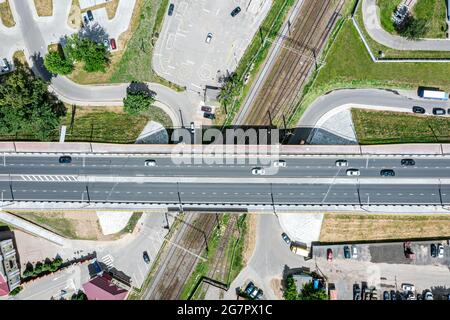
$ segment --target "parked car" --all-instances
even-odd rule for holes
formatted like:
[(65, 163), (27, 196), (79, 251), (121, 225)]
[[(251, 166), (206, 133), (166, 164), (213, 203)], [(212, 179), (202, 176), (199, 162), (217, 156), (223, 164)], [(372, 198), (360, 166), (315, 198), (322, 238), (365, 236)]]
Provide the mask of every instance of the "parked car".
[(402, 287), (401, 285), (403, 291), (408, 292), (414, 292), (415, 290), (415, 288), (413, 284), (409, 284), (405, 283), (403, 285), (402, 283)]
[(349, 259), (351, 258), (351, 255), (349, 246), (344, 246), (344, 258)]
[(254, 286), (253, 282), (250, 281), (247, 285), (244, 291), (245, 291), (246, 294), (249, 295), (254, 291), (255, 287), (255, 284)]
[(259, 289), (254, 299), (256, 300), (260, 300), (262, 298), (263, 294), (263, 290), (261, 289)]
[(348, 162), (345, 160), (337, 160), (335, 163), (336, 166), (339, 167), (344, 167), (348, 166)]
[(148, 264), (150, 263), (150, 258), (147, 252), (148, 251), (144, 251), (143, 253), (143, 257), (144, 261)]
[(5, 58), (1, 60), (0, 61), (0, 68), (1, 72), (7, 72), (11, 71), (8, 60)]
[(234, 17), (239, 13), (241, 12), (241, 8), (239, 6), (234, 9), (233, 10), (231, 13), (231, 16)]
[(174, 5), (172, 2), (169, 6), (168, 11), (168, 16), (172, 16), (173, 14), (174, 9)]
[(347, 176), (360, 176), (360, 172), (359, 169), (348, 169), (346, 172)]
[(156, 165), (156, 161), (154, 160), (145, 160), (144, 165), (148, 167), (155, 167)]
[(213, 120), (215, 119), (215, 115), (213, 113), (205, 112), (203, 116), (205, 117), (203, 118), (205, 118)]
[(208, 106), (202, 106), (201, 108), (201, 112), (202, 111), (210, 113), (212, 112), (212, 108)]
[(352, 257), (353, 259), (357, 259), (358, 257), (358, 253), (357, 248), (356, 246), (352, 246)]
[(279, 161), (274, 161), (273, 164), (274, 167), (286, 167), (286, 165), (287, 165), (285, 160), (277, 160)]
[(434, 300), (434, 298), (432, 292), (430, 290), (426, 290), (426, 291), (424, 295), (424, 300)]
[(359, 284), (355, 283), (353, 286), (353, 300), (360, 300), (361, 298), (361, 290), (359, 286)]
[(384, 291), (383, 294), (383, 300), (391, 300), (390, 295), (391, 294), (387, 291)]
[(332, 262), (333, 258), (333, 253), (331, 248), (328, 248), (327, 251), (327, 260), (330, 262)]
[(393, 290), (390, 291), (390, 296), (391, 300), (397, 300), (397, 293)]
[(89, 24), (89, 20), (87, 16), (85, 16), (87, 15), (83, 16), (84, 25), (85, 27)]
[(212, 33), (208, 33), (206, 38), (205, 42), (209, 44), (211, 42), (213, 34), (212, 36)]
[(443, 258), (444, 256), (444, 248), (442, 244), (438, 244), (437, 250), (437, 254), (438, 258)]
[(253, 291), (249, 294), (250, 298), (255, 299), (256, 299), (256, 298), (258, 295), (260, 290), (263, 291), (255, 286)]
[(445, 115), (446, 113), (445, 109), (441, 108), (433, 108), (433, 111), (432, 111), (434, 115)]
[(195, 132), (195, 124), (196, 123), (192, 122), (190, 124), (190, 130), (191, 134), (194, 134)]
[(420, 114), (424, 114), (426, 112), (424, 108), (419, 106), (413, 106), (412, 111), (415, 113)]
[(265, 173), (265, 169), (260, 167), (256, 167), (254, 168), (253, 168), (251, 172), (252, 172), (253, 175), (264, 175)]
[(437, 248), (435, 244), (433, 244), (435, 243), (431, 244), (430, 248), (430, 252), (432, 257), (435, 258), (437, 257)]
[(401, 165), (404, 166), (413, 166), (415, 165), (415, 161), (412, 159), (402, 159), (401, 161)]
[(423, 300), (423, 298), (422, 294), (418, 293), (416, 296), (416, 299), (419, 300)]
[(383, 176), (390, 177), (395, 176), (395, 174), (394, 170), (390, 169), (384, 169), (380, 171), (380, 175)]
[(59, 159), (59, 163), (63, 164), (67, 164), (72, 162), (72, 158), (69, 156), (61, 156)]
[(110, 48), (110, 43), (108, 39), (106, 39), (103, 41), (103, 45), (108, 49)]
[(117, 49), (116, 42), (114, 38), (110, 39), (110, 45), (112, 50), (116, 50)]
[(289, 245), (290, 245), (291, 241), (291, 240), (287, 234), (283, 232), (282, 235), (283, 240)]
[(94, 18), (93, 14), (91, 10), (88, 10), (86, 13), (89, 20), (89, 21), (93, 21), (94, 19)]

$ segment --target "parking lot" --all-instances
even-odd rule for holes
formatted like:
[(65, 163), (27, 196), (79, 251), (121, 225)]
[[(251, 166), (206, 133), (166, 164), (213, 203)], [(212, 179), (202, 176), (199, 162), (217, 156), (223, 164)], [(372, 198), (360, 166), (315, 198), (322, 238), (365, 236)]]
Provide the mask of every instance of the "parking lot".
[[(326, 259), (328, 248), (332, 249), (333, 255), (333, 260), (338, 259), (344, 259), (344, 246), (348, 245), (351, 250), (353, 246), (357, 248), (358, 256), (356, 259), (350, 259), (352, 260), (376, 263), (401, 264), (426, 265), (439, 265), (446, 266), (450, 265), (450, 247), (446, 240), (434, 241), (411, 242), (411, 248), (417, 257), (413, 260), (405, 258), (403, 247), (403, 242), (378, 243), (366, 244), (353, 244), (331, 245), (326, 245), (314, 246), (312, 251), (314, 257), (321, 257)], [(437, 244), (442, 243), (444, 247), (444, 258), (433, 258), (431, 255), (431, 243)]]
[[(174, 9), (172, 16), (166, 15), (161, 33), (157, 42), (153, 60), (155, 70), (163, 77), (196, 92), (200, 92), (206, 84), (214, 86), (219, 85), (219, 78), (234, 70), (238, 62), (268, 11), (272, 2), (268, 0), (245, 0), (223, 1), (194, 0), (189, 2), (183, 1), (173, 1)], [(241, 6), (241, 12), (234, 17), (229, 14), (237, 6)], [(210, 42), (206, 42), (208, 32), (212, 34)]]

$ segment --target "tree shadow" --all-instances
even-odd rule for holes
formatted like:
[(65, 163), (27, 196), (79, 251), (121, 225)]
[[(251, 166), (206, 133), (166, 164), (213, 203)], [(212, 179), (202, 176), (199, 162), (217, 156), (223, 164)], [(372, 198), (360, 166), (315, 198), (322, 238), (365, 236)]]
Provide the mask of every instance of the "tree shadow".
[(142, 82), (132, 81), (128, 87), (127, 88), (127, 93), (141, 92), (145, 92), (150, 96), (154, 98), (157, 94), (157, 93), (149, 88), (147, 84)]
[(31, 59), (33, 63), (32, 70), (36, 76), (41, 78), (45, 81), (50, 82), (51, 80), (54, 76), (54, 74), (53, 74), (47, 70), (44, 64), (44, 59), (39, 52), (35, 52), (31, 57)]
[(78, 35), (81, 39), (89, 39), (97, 43), (102, 43), (106, 40), (109, 41), (109, 35), (104, 28), (96, 22), (96, 23), (89, 24), (85, 26), (79, 30)]

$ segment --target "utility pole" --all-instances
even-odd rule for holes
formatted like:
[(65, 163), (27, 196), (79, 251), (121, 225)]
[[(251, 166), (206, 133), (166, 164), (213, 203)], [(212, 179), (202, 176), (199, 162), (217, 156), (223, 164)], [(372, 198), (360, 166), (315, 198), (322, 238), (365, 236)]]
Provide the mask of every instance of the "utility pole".
[(177, 191), (180, 208), (180, 212), (182, 213), (183, 212), (183, 208), (181, 200), (181, 198), (179, 190), (179, 184), (177, 181)]

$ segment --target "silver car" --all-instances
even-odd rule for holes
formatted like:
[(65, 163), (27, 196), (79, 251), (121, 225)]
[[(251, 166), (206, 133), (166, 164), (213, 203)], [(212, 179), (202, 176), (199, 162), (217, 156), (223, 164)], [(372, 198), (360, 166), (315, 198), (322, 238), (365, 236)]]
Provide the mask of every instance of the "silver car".
[(212, 38), (213, 34), (212, 36), (212, 33), (208, 33), (205, 41), (209, 44), (211, 42)]
[(154, 160), (146, 160), (145, 162), (145, 166), (151, 167), (155, 167), (156, 165), (156, 161)]
[(357, 169), (348, 169), (346, 172), (347, 176), (360, 176), (360, 171)]
[(265, 170), (264, 169), (260, 167), (255, 167), (257, 168), (253, 168), (251, 172), (252, 172), (253, 175), (263, 175), (265, 174)]

